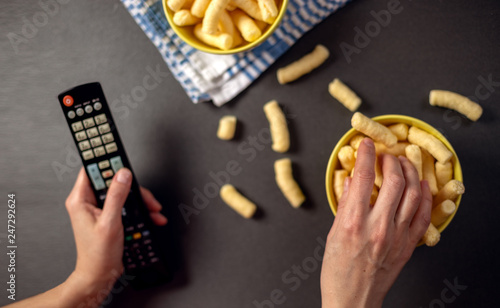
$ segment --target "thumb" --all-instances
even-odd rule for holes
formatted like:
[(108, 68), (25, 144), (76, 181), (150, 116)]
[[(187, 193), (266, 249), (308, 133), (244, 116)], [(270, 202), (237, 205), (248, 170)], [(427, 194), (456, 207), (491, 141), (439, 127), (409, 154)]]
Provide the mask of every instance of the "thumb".
[(130, 191), (132, 180), (132, 174), (130, 170), (125, 168), (121, 168), (115, 175), (109, 188), (103, 208), (101, 219), (106, 223), (112, 225), (116, 223), (121, 223), (121, 211), (128, 196)]

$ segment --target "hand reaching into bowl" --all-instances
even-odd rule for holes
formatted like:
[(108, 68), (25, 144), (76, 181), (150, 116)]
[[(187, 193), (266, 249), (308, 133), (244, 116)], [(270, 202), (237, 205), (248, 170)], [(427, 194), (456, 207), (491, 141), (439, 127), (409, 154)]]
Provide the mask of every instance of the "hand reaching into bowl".
[(380, 157), (384, 179), (378, 198), (374, 205), (370, 206), (370, 198), (375, 178), (374, 168), (375, 162), (375, 148), (372, 140), (365, 138), (360, 144), (352, 180), (348, 177), (344, 184), (344, 192), (340, 201), (336, 218), (328, 236), (321, 276), (321, 287), (323, 308), (334, 307), (381, 307), (385, 296), (401, 271), (410, 258), (416, 246), (429, 226), (432, 203), (432, 196), (427, 181), (419, 181), (418, 173), (411, 163), (405, 158), (385, 154)]

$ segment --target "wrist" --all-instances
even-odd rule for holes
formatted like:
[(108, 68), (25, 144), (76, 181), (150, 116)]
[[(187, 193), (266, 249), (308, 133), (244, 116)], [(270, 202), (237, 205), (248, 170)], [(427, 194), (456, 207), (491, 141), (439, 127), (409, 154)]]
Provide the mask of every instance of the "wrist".
[(62, 285), (61, 298), (61, 303), (64, 303), (61, 308), (69, 307), (86, 308), (96, 308), (100, 306), (102, 302), (106, 299), (115, 282), (118, 277), (106, 281), (98, 278), (91, 278), (76, 271), (74, 271)]
[(348, 302), (333, 300), (324, 299), (322, 302), (322, 308), (349, 308), (353, 307), (368, 308), (381, 308), (383, 304), (376, 301), (361, 301), (355, 300)]
[(384, 297), (376, 296), (373, 294), (363, 294), (363, 292), (358, 292), (359, 290), (352, 292), (333, 292), (329, 293), (325, 292), (322, 292), (322, 308), (349, 308), (353, 307), (368, 308), (381, 308), (383, 301)]

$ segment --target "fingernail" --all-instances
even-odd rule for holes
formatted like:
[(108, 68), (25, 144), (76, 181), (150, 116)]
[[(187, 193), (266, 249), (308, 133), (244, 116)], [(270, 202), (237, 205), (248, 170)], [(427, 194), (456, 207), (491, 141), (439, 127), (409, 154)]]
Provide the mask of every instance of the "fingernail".
[(423, 188), (429, 189), (429, 184), (427, 180), (423, 180), (421, 181)]
[(374, 146), (373, 140), (369, 138), (364, 138), (363, 141), (364, 144), (369, 147), (373, 148)]
[(349, 177), (346, 177), (344, 181), (344, 183), (343, 187), (344, 191), (347, 191), (349, 187), (350, 183), (350, 181)]
[(131, 171), (125, 168), (122, 168), (117, 174), (117, 181), (120, 183), (124, 184), (128, 184), (131, 180), (132, 175)]

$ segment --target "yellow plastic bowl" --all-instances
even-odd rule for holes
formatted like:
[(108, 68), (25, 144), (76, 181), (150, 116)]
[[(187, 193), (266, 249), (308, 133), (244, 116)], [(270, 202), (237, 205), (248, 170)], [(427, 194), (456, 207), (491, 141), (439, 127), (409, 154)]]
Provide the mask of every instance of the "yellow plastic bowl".
[[(430, 125), (418, 119), (412, 117), (401, 115), (384, 115), (371, 118), (375, 121), (385, 125), (404, 123), (410, 126), (414, 126), (423, 130), (431, 134), (441, 141), (453, 154), (451, 161), (454, 169), (454, 179), (463, 182), (463, 178), (461, 166), (457, 155), (453, 148), (446, 138), (436, 129)], [(341, 147), (349, 143), (351, 138), (359, 132), (352, 127), (338, 142), (333, 151), (328, 162), (326, 176), (326, 191), (329, 204), (334, 215), (337, 213), (337, 202), (334, 194), (333, 185), (333, 177), (334, 171), (339, 163), (338, 160), (338, 153)], [(454, 213), (443, 223), (436, 228), (441, 232), (449, 225), (458, 209), (461, 199), (460, 195), (456, 201), (457, 206)]]
[(174, 24), (173, 17), (174, 12), (167, 6), (167, 0), (162, 0), (164, 12), (171, 27), (178, 36), (186, 43), (194, 48), (204, 52), (215, 54), (233, 54), (252, 49), (265, 41), (275, 30), (280, 23), (286, 11), (288, 3), (288, 0), (279, 0), (277, 1), (279, 12), (277, 17), (273, 24), (268, 25), (263, 31), (262, 35), (256, 41), (243, 44), (235, 48), (227, 50), (222, 50), (218, 48), (210, 46), (204, 43), (197, 38), (195, 36), (193, 32), (193, 26), (187, 26), (181, 27)]

